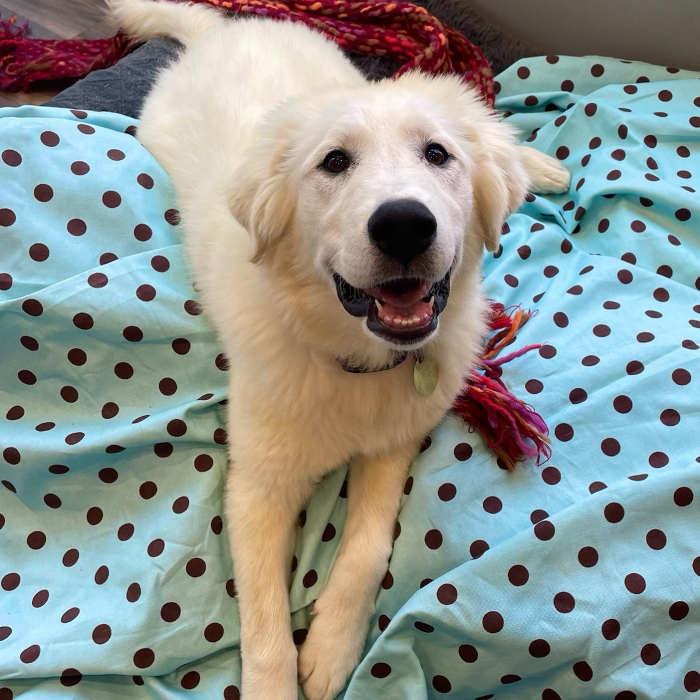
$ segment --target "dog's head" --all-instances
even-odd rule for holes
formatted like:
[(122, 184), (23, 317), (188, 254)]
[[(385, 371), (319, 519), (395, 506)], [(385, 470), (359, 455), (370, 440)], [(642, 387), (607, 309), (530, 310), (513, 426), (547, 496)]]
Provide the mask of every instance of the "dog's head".
[(285, 260), (298, 274), (315, 276), (333, 296), (332, 314), (344, 317), (339, 325), (351, 321), (375, 342), (394, 349), (415, 349), (434, 337), (449, 296), (451, 280), (466, 269), (477, 271), (483, 248), (496, 251), (503, 221), (523, 201), (528, 180), (518, 157), (514, 133), (455, 77), (410, 73), (399, 78), (353, 88), (333, 88), (315, 96), (296, 99), (277, 109), (249, 149), (230, 189), (231, 212), (251, 233), (250, 261), (263, 265), (281, 249), (294, 252)]

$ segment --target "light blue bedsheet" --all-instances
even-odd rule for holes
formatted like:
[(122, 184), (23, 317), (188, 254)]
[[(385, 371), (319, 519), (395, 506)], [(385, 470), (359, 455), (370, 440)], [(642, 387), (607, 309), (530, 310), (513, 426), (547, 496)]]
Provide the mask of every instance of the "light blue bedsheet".
[[(448, 416), (411, 469), (393, 555), (378, 601), (363, 659), (344, 694), (345, 700), (449, 698), (516, 700), (684, 700), (700, 690), (700, 475), (700, 198), (700, 85), (697, 74), (602, 58), (551, 57), (523, 60), (500, 76), (499, 105), (535, 147), (561, 158), (574, 175), (569, 195), (531, 198), (508, 222), (501, 251), (485, 260), (486, 289), (493, 299), (538, 310), (518, 336), (518, 344), (545, 343), (543, 348), (505, 366), (504, 378), (515, 393), (534, 405), (551, 427), (554, 457), (540, 468), (528, 463), (507, 474), (465, 425)], [(119, 115), (28, 107), (0, 110), (0, 543), (0, 700), (237, 699), (240, 673), (238, 616), (221, 503), (226, 454), (223, 418), (227, 367), (183, 264), (173, 191), (162, 169), (126, 130), (135, 122)], [(308, 506), (298, 540), (290, 598), (296, 641), (303, 641), (312, 603), (323, 588), (341, 536), (345, 510), (342, 469), (325, 479)]]

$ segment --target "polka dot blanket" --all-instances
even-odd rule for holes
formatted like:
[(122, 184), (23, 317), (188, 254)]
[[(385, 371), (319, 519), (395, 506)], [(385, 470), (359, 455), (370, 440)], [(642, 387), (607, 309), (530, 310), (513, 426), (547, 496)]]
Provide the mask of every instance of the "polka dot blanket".
[[(532, 403), (551, 425), (554, 456), (540, 468), (529, 462), (505, 472), (468, 427), (449, 416), (426, 442), (406, 484), (393, 555), (381, 588), (362, 661), (342, 695), (346, 700), (455, 698), (461, 700), (677, 700), (700, 696), (699, 429), (700, 329), (700, 85), (697, 74), (610, 59), (553, 57), (523, 60), (498, 77), (499, 104), (530, 144), (560, 158), (574, 175), (569, 195), (530, 198), (505, 226), (501, 249), (484, 263), (489, 296), (538, 311), (519, 334), (518, 344), (543, 342), (541, 349), (507, 365), (503, 376), (515, 393)], [(199, 305), (183, 261), (175, 200), (166, 174), (132, 136), (134, 120), (113, 114), (27, 107), (0, 110), (0, 451), (0, 699), (161, 700), (234, 700), (240, 697), (239, 631), (234, 581), (222, 517), (221, 489), (227, 460), (223, 419), (227, 362)], [(290, 592), (294, 640), (304, 642), (311, 606), (327, 579), (342, 533), (346, 505), (343, 469), (324, 480), (301, 517)]]

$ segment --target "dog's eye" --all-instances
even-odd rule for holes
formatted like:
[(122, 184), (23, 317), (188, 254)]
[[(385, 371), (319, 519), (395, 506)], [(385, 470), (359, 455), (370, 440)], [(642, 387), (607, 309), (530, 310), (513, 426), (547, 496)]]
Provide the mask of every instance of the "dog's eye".
[(434, 165), (444, 165), (450, 157), (447, 152), (440, 144), (432, 143), (428, 145), (425, 151), (425, 157), (428, 162)]
[(339, 150), (336, 150), (329, 153), (325, 158), (323, 162), (323, 166), (329, 173), (337, 174), (346, 170), (350, 164), (350, 160), (346, 154)]

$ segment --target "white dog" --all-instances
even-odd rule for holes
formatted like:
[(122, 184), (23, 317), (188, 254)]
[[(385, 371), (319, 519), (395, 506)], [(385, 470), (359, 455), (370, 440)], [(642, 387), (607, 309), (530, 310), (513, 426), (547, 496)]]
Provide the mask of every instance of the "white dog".
[[(503, 220), (520, 205), (527, 191), (565, 191), (570, 175), (553, 159), (517, 145), (515, 134), (454, 76), (434, 77), (414, 72), (395, 80), (368, 83), (333, 43), (303, 25), (256, 19), (231, 20), (207, 7), (138, 0), (111, 0), (111, 12), (125, 32), (140, 38), (167, 34), (187, 47), (180, 59), (161, 73), (144, 107), (137, 135), (173, 179), (186, 233), (186, 248), (203, 300), (231, 362), (228, 424), (230, 463), (226, 494), (226, 515), (235, 566), (241, 621), (244, 700), (297, 700), (297, 676), (309, 700), (330, 700), (342, 689), (361, 654), (380, 581), (386, 572), (399, 503), (408, 469), (424, 438), (444, 416), (478, 358), (485, 330), (485, 303), (480, 288), (481, 249), (497, 250)], [(298, 654), (292, 639), (288, 603), (288, 579), (297, 515), (323, 475), (349, 461), (348, 514), (339, 555), (329, 580), (315, 607), (309, 634)]]

